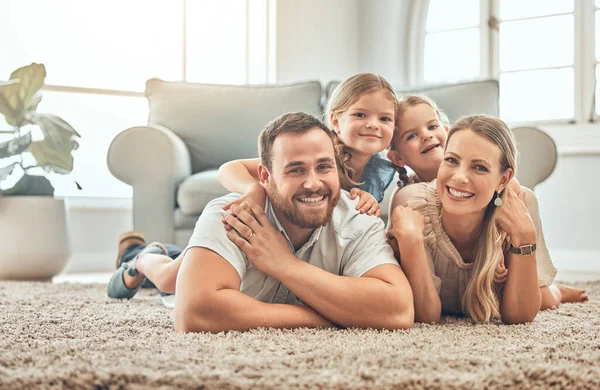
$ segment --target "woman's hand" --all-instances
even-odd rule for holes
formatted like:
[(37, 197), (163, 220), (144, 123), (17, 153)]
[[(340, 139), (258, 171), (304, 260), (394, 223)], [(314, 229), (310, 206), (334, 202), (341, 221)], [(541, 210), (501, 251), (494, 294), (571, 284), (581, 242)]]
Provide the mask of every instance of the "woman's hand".
[(374, 215), (378, 217), (380, 216), (380, 206), (376, 199), (368, 192), (355, 187), (350, 190), (350, 195), (352, 200), (356, 199), (356, 196), (360, 198), (356, 208), (361, 214)]
[(497, 283), (503, 283), (506, 281), (508, 274), (508, 270), (505, 266), (504, 261), (504, 257), (503, 255), (497, 266), (495, 270), (494, 278), (494, 282)]
[(518, 197), (522, 199), (522, 198), (524, 195), (520, 184), (516, 178), (514, 176), (510, 181), (508, 185), (508, 187), (512, 188), (514, 190)]
[(534, 244), (537, 240), (537, 233), (529, 212), (522, 199), (525, 193), (523, 191), (519, 197), (510, 185), (505, 188), (506, 194), (504, 198), (498, 214), (498, 224), (500, 228), (510, 236), (511, 244), (516, 247), (528, 244)]
[(425, 224), (425, 218), (418, 212), (408, 207), (397, 205), (392, 212), (392, 228), (389, 233), (399, 241), (403, 238), (421, 238), (423, 235)]

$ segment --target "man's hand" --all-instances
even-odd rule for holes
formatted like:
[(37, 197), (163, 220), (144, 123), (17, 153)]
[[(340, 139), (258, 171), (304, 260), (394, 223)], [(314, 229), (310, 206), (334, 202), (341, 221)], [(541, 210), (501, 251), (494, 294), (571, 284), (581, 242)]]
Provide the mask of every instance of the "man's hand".
[(241, 249), (256, 268), (267, 275), (275, 277), (278, 268), (285, 267), (288, 262), (296, 260), (290, 250), (287, 242), (282, 234), (274, 228), (261, 208), (251, 200), (247, 200), (245, 204), (232, 206), (230, 215), (225, 218), (225, 223), (231, 226), (232, 230), (228, 230), (228, 238), (233, 242)]
[(361, 214), (374, 215), (380, 218), (380, 206), (376, 199), (369, 192), (362, 190), (358, 188), (352, 188), (350, 191), (351, 199), (353, 200), (359, 197), (359, 201), (355, 209), (359, 211)]

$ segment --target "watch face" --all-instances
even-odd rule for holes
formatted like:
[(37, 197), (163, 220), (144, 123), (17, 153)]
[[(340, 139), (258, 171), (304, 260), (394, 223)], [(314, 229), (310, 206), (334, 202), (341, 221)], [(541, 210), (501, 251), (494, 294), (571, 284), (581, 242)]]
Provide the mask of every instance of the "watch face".
[(531, 255), (533, 251), (532, 252), (532, 247), (531, 245), (527, 245), (525, 246), (520, 247), (522, 256), (523, 255)]

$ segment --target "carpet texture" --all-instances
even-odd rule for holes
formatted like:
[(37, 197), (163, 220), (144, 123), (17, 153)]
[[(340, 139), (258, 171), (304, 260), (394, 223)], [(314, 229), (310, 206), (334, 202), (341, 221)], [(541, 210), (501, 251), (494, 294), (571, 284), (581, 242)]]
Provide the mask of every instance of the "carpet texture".
[(308, 388), (362, 389), (367, 388), (426, 388), (443, 389), (466, 388), (600, 388), (600, 282), (579, 284), (589, 291), (590, 301), (583, 304), (564, 304), (556, 310), (540, 313), (533, 324), (513, 326), (496, 324), (474, 325), (465, 319), (445, 318), (440, 325), (417, 325), (409, 331), (340, 330), (322, 329), (276, 330), (267, 329), (216, 334), (181, 334), (174, 332), (171, 310), (164, 307), (153, 291), (144, 291), (129, 302), (106, 298), (106, 284), (60, 284), (17, 282), (0, 282), (0, 389), (65, 388), (105, 388), (118, 389), (173, 388), (267, 389)]

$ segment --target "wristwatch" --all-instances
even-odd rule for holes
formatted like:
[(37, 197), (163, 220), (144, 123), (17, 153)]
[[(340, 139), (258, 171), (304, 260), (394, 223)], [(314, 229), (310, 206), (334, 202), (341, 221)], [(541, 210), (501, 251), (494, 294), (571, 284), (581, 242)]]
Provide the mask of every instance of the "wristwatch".
[(510, 252), (514, 254), (523, 255), (531, 255), (536, 249), (536, 244), (530, 245), (523, 245), (519, 247), (513, 247), (511, 243), (510, 250)]

